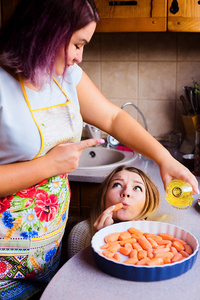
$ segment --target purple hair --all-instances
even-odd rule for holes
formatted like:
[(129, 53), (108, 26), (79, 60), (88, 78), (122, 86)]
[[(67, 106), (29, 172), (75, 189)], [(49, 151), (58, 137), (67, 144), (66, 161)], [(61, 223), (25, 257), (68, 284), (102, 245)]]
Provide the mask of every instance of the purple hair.
[[(24, 79), (31, 81), (34, 84), (40, 84), (45, 81), (47, 72), (51, 77), (52, 75), (56, 56), (63, 46), (67, 49), (73, 33), (93, 21), (98, 22), (99, 20), (99, 16), (95, 4), (93, 0), (21, 0), (19, 4), (16, 8), (13, 15), (8, 23), (5, 27), (0, 37), (0, 64), (4, 67), (11, 70), (15, 74), (20, 73)], [(65, 65), (67, 61), (67, 57), (65, 57)]]

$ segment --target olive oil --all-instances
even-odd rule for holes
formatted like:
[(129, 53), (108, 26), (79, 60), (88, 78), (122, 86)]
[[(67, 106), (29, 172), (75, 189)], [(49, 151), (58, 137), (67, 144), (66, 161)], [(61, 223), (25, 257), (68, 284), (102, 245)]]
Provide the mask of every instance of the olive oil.
[(182, 209), (188, 209), (192, 204), (193, 200), (192, 191), (192, 187), (189, 183), (179, 180), (172, 180), (167, 186), (165, 193), (165, 197), (168, 203), (175, 208)]

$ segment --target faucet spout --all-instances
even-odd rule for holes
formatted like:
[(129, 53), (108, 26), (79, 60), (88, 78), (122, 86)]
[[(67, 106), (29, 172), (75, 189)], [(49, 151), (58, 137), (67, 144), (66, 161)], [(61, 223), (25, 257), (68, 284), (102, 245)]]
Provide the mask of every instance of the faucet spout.
[(87, 130), (89, 137), (94, 138), (100, 138), (100, 129), (99, 129), (96, 127), (87, 123), (85, 123), (85, 127)]
[(143, 120), (146, 131), (148, 131), (147, 123), (145, 118), (142, 112), (141, 111), (136, 105), (131, 102), (128, 102), (124, 103), (121, 107), (122, 110), (125, 106), (130, 105), (134, 107), (139, 113), (141, 116)]

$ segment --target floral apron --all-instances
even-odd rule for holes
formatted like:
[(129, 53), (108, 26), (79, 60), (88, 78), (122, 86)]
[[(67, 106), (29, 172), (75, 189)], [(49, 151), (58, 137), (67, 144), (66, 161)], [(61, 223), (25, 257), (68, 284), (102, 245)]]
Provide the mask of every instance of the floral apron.
[[(61, 250), (61, 242), (68, 216), (68, 212), (70, 199), (70, 191), (67, 173), (59, 176), (55, 176), (45, 180), (31, 187), (12, 195), (0, 199), (0, 299), (26, 299), (38, 291), (44, 288), (58, 269)], [(78, 110), (67, 96), (55, 79), (54, 81), (62, 91), (66, 97), (66, 103), (32, 111), (21, 77), (20, 81), (25, 99), (35, 122), (39, 130), (41, 137), (41, 148), (37, 157), (43, 155), (57, 144), (67, 142), (76, 142), (80, 140), (82, 129), (82, 119)]]

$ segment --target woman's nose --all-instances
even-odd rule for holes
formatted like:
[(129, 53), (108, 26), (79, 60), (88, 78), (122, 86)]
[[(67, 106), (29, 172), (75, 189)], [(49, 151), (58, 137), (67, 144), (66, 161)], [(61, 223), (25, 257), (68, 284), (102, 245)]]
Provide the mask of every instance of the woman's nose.
[(83, 49), (80, 49), (78, 53), (77, 53), (75, 57), (75, 61), (78, 63), (81, 63), (82, 61), (83, 53)]
[(121, 194), (121, 198), (127, 198), (125, 197), (130, 198), (130, 192), (126, 190), (124, 190)]

